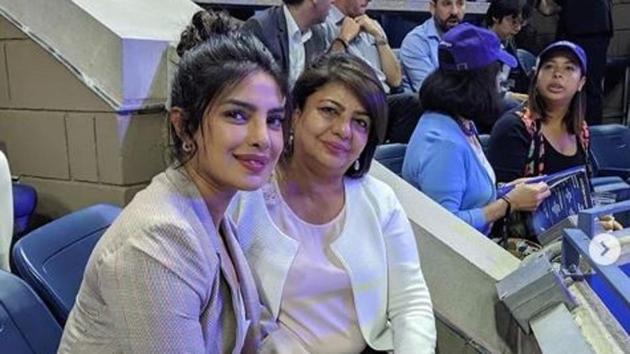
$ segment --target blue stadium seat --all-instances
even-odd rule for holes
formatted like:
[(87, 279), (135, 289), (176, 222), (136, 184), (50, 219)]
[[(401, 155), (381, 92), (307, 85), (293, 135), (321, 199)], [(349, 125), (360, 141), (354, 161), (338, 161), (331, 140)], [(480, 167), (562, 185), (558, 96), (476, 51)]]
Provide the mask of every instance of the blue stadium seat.
[(19, 354), (25, 353), (48, 354), (56, 353), (62, 333), (61, 327), (34, 291), (23, 281), (10, 273), (0, 270), (0, 352), (4, 353)]
[(591, 183), (593, 187), (601, 186), (610, 184), (621, 183), (625, 183), (623, 179), (621, 177), (615, 176), (601, 176), (597, 177), (592, 177), (591, 179)]
[(53, 221), (31, 232), (20, 239), (16, 244), (13, 250), (13, 257), (17, 273), (31, 285), (49, 307), (60, 324), (64, 324), (73, 305), (83, 277), (84, 270), (90, 255), (95, 245), (105, 231), (119, 214), (122, 209), (111, 205), (99, 204), (71, 213)]
[(534, 55), (530, 52), (524, 49), (517, 49), (517, 56), (519, 61), (523, 67), (527, 75), (531, 77), (531, 75), (530, 75), (534, 70), (536, 63), (536, 56)]
[(630, 179), (630, 128), (619, 124), (609, 124), (605, 125), (599, 125), (590, 127), (591, 137), (591, 149), (593, 161), (597, 176), (618, 176), (625, 180)]
[(384, 165), (387, 168), (399, 176), (401, 176), (402, 171), (402, 167), (407, 145), (399, 143), (393, 143), (391, 144), (385, 144), (377, 146), (374, 157), (377, 161)]
[(12, 187), (13, 197), (14, 223), (15, 233), (19, 235), (27, 231), (28, 225), (31, 217), (37, 205), (37, 194), (35, 189), (28, 185), (20, 183), (13, 183)]

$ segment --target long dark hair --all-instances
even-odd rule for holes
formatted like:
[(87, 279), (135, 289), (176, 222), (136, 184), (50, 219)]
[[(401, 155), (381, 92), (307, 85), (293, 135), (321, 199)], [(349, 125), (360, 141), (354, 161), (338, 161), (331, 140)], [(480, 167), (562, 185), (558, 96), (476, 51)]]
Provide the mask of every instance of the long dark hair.
[[(355, 94), (368, 113), (371, 120), (367, 143), (358, 159), (360, 167), (357, 171), (352, 166), (345, 172), (346, 176), (354, 178), (362, 177), (369, 170), (377, 145), (384, 140), (387, 127), (388, 108), (385, 93), (380, 82), (371, 67), (358, 57), (345, 53), (333, 53), (321, 57), (312, 64), (298, 79), (292, 92), (292, 108), (303, 110), (306, 99), (326, 84), (334, 82), (343, 84)], [(291, 157), (291, 146), (287, 146), (283, 164)]]
[(527, 20), (531, 16), (532, 8), (528, 1), (524, 0), (492, 0), (487, 10), (485, 17), (485, 23), (487, 27), (491, 27), (495, 23), (494, 19), (498, 19), (498, 23), (504, 18), (509, 16), (515, 18), (521, 16), (523, 20)]
[[(243, 79), (256, 72), (268, 73), (276, 82), (283, 96), (287, 95), (287, 83), (273, 57), (263, 44), (254, 36), (238, 32), (232, 19), (225, 12), (215, 13), (202, 10), (194, 15), (190, 24), (182, 33), (177, 49), (181, 57), (172, 82), (171, 95), (171, 107), (179, 107), (184, 112), (184, 122), (181, 133), (191, 138), (200, 127), (208, 108), (223, 94), (238, 85)], [(192, 151), (184, 151), (182, 146), (183, 140), (177, 135), (174, 125), (170, 125), (171, 144), (171, 157), (182, 165), (193, 156), (198, 149), (195, 142), (191, 139), (193, 146)]]

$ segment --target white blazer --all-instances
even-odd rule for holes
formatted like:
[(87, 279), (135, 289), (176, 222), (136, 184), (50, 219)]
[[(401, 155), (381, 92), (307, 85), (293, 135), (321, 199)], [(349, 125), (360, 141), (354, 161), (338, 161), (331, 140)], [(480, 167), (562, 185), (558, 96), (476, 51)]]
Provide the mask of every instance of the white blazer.
[[(396, 353), (433, 353), (435, 349), (436, 331), (430, 296), (421, 271), (414, 235), (405, 213), (390, 187), (369, 176), (359, 179), (345, 179), (346, 207), (346, 218), (342, 233), (331, 245), (332, 250), (346, 269), (350, 279), (361, 333), (369, 346), (377, 350), (392, 350)], [(300, 245), (297, 241), (281, 232), (273, 222), (267, 210), (262, 190), (252, 192), (240, 192), (233, 201), (230, 209), (237, 226), (237, 235), (254, 276), (263, 303), (274, 319), (278, 317), (285, 280)]]

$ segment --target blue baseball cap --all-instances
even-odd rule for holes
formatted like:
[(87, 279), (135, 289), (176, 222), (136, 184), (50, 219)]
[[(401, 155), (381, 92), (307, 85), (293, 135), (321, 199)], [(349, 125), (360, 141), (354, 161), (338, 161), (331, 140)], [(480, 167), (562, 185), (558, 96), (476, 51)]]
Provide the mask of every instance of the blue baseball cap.
[(503, 50), (498, 36), (492, 31), (472, 25), (468, 23), (462, 23), (446, 32), (438, 47), (438, 51), (446, 51), (451, 55), (454, 61), (453, 63), (440, 62), (439, 66), (448, 70), (464, 71), (469, 70), (479, 69), (498, 61), (502, 62), (512, 68), (517, 67), (517, 61), (512, 55)]
[(570, 41), (562, 40), (563, 41), (558, 41), (551, 44), (541, 51), (537, 59), (536, 66), (536, 71), (538, 71), (540, 63), (549, 57), (549, 55), (559, 50), (565, 50), (575, 55), (579, 61), (580, 66), (582, 71), (582, 75), (585, 75), (587, 71), (587, 57), (585, 51), (578, 45)]

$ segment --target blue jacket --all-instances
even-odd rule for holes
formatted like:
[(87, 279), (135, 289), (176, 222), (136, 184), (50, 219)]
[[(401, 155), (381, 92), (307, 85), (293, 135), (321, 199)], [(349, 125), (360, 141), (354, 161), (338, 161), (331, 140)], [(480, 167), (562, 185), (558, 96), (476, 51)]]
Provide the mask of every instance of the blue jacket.
[(491, 226), (484, 216), (483, 208), (496, 199), (496, 192), (493, 180), (481, 162), (456, 121), (449, 116), (440, 113), (428, 111), (424, 113), (412, 135), (405, 154), (402, 173), (403, 178), (448, 210), (484, 234), (488, 234)]

